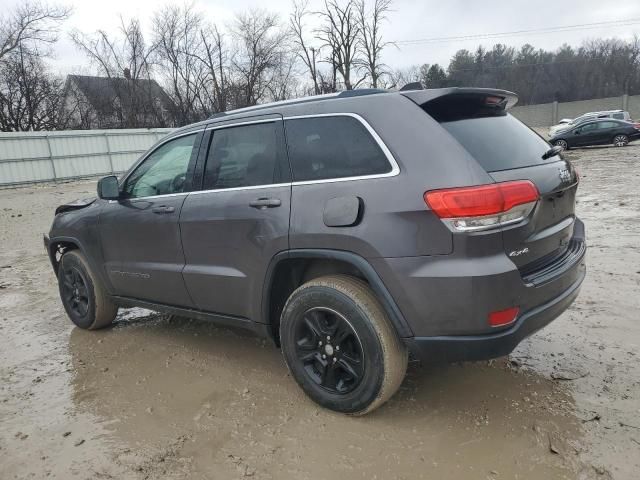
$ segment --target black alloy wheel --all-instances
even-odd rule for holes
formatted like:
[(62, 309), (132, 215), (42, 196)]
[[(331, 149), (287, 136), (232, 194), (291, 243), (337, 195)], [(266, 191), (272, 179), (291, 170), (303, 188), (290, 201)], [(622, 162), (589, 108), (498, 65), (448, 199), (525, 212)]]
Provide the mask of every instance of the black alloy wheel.
[(73, 313), (79, 317), (86, 317), (89, 307), (89, 297), (87, 283), (79, 269), (72, 266), (63, 270), (63, 276), (61, 288), (63, 299), (67, 306)]
[(361, 343), (354, 329), (347, 319), (339, 313), (331, 309), (323, 307), (314, 307), (306, 311), (298, 325), (295, 333), (296, 353), (298, 360), (304, 365), (304, 369), (313, 382), (330, 392), (336, 394), (346, 394), (358, 387), (364, 375), (364, 355)]
[(342, 274), (335, 274), (313, 278), (304, 283), (291, 293), (283, 309), (279, 326), (280, 343), (285, 361), (292, 376), (307, 395), (318, 404), (331, 410), (351, 415), (363, 415), (374, 410), (384, 403), (398, 390), (406, 371), (408, 356), (407, 348), (397, 334), (383, 307), (368, 284), (361, 279)]
[(77, 250), (65, 251), (60, 260), (57, 273), (60, 296), (67, 315), (76, 326), (85, 329), (94, 330), (111, 325), (117, 314), (118, 306), (112, 301), (98, 278), (93, 273), (81, 252)]

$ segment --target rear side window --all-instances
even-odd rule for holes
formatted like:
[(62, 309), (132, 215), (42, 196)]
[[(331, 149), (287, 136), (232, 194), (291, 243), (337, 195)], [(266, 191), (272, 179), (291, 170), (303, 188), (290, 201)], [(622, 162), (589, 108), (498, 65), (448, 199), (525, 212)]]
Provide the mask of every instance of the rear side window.
[(620, 113), (614, 113), (612, 116), (612, 118), (616, 119), (620, 119), (620, 120), (624, 119), (624, 115), (621, 111)]
[(506, 115), (467, 118), (441, 123), (441, 126), (447, 130), (482, 166), (488, 172), (512, 169), (532, 166), (544, 163), (542, 156), (550, 148), (547, 142), (518, 120), (510, 115)]
[(376, 141), (362, 123), (355, 118), (347, 116), (328, 116), (285, 120), (285, 125), (289, 157), (293, 173), (294, 181), (305, 181), (362, 176), (388, 173), (392, 170), (392, 166)]
[(620, 124), (616, 122), (614, 122), (608, 121), (610, 122), (604, 121), (606, 122), (599, 122), (598, 127), (600, 129), (607, 129), (616, 128), (620, 126)]
[(276, 122), (269, 122), (214, 130), (210, 145), (205, 168), (203, 189), (221, 189), (274, 184), (280, 180), (280, 152)]

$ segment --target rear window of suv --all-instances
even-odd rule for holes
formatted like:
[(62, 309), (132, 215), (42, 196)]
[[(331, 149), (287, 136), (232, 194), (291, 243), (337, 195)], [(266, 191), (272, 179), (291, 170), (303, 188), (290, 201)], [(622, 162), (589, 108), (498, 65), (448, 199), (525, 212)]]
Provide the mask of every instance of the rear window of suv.
[(441, 122), (441, 126), (447, 130), (480, 164), (488, 172), (528, 167), (544, 163), (542, 156), (550, 148), (549, 144), (529, 128), (511, 115), (507, 115), (466, 118), (453, 121)]
[(328, 116), (291, 119), (285, 121), (285, 125), (289, 157), (293, 173), (294, 181), (307, 181), (365, 176), (391, 172), (392, 167), (383, 151), (364, 125), (358, 119), (348, 116), (334, 115)]

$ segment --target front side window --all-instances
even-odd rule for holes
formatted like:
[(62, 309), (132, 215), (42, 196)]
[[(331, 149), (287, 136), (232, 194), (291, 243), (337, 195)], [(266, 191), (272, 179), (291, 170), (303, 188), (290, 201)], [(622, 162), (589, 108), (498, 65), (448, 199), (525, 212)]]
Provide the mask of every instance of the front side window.
[(345, 116), (329, 116), (285, 120), (285, 125), (289, 157), (295, 181), (304, 181), (362, 176), (389, 173), (392, 167), (383, 151), (362, 123), (353, 117)]
[(124, 186), (124, 192), (127, 197), (134, 198), (179, 193), (184, 191), (187, 171), (197, 134), (192, 134), (168, 141), (153, 152), (139, 165), (127, 179)]
[(204, 190), (221, 189), (274, 184), (278, 182), (281, 176), (276, 122), (270, 122), (226, 128), (214, 130), (205, 167)]

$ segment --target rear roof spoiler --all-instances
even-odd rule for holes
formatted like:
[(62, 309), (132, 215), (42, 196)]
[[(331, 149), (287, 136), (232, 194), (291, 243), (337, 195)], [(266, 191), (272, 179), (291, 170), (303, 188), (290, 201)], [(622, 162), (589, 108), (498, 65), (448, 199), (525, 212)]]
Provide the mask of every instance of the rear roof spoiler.
[(506, 102), (504, 109), (506, 110), (512, 107), (517, 103), (518, 99), (517, 95), (512, 92), (498, 89), (482, 88), (449, 87), (448, 88), (402, 91), (399, 93), (410, 99), (418, 105), (423, 106), (434, 100), (446, 97), (476, 95), (490, 97), (502, 97)]

